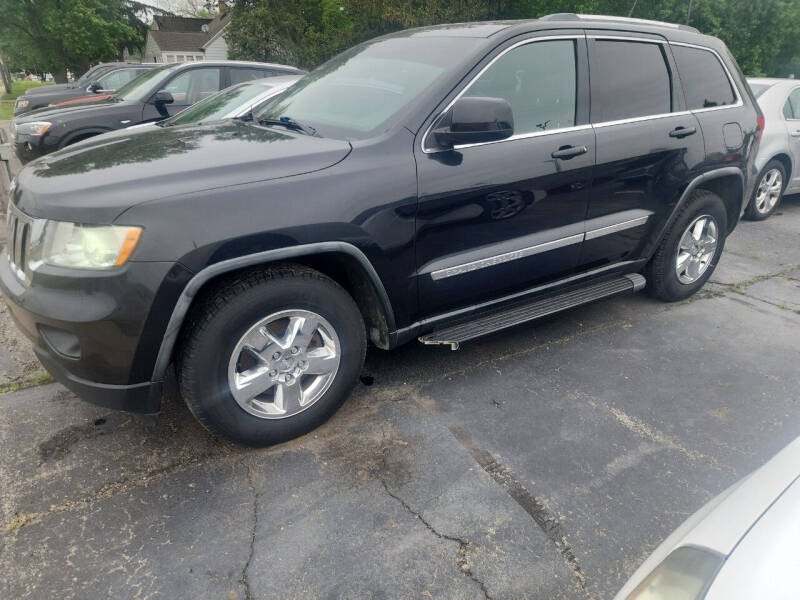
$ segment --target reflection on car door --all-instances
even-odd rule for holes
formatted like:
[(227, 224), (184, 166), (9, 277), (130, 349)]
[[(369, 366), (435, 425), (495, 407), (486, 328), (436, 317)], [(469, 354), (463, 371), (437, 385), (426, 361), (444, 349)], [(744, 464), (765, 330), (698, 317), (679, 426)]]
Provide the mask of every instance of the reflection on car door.
[[(420, 307), (424, 316), (521, 289), (570, 273), (576, 266), (582, 241), (583, 223), (588, 201), (588, 187), (594, 162), (594, 133), (587, 123), (588, 110), (579, 98), (588, 93), (585, 37), (578, 33), (551, 38), (532, 38), (498, 51), (498, 55), (461, 94), (503, 98), (511, 104), (514, 120), (514, 137), (498, 142), (457, 147), (453, 150), (432, 152), (416, 147), (419, 187), (417, 252)], [(553, 158), (552, 153), (567, 146), (584, 147), (586, 151), (566, 159)]]
[(586, 235), (580, 265), (582, 270), (600, 268), (620, 262), (640, 258), (650, 233), (663, 225), (685, 185), (692, 169), (704, 160), (705, 152), (701, 128), (694, 115), (686, 110), (682, 92), (668, 45), (663, 38), (636, 34), (589, 31), (588, 38), (591, 83), (591, 119), (596, 135), (596, 160), (586, 224)]

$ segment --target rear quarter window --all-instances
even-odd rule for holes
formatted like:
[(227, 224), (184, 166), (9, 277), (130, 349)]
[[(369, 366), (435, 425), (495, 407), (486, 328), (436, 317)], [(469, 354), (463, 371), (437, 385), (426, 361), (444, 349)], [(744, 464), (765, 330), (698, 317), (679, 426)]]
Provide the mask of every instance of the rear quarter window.
[(716, 54), (709, 50), (683, 46), (673, 45), (672, 49), (685, 95), (688, 109), (693, 110), (731, 105), (736, 102), (736, 96), (728, 76), (722, 64)]

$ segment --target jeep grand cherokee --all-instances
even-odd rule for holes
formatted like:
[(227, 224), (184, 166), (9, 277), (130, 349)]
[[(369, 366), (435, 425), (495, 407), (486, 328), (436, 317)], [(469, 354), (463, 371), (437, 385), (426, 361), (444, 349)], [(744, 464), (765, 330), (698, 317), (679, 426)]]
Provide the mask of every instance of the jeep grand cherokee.
[(614, 18), (559, 15), (531, 21), (438, 26), (396, 33), (352, 48), (313, 71), (266, 108), (244, 119), (114, 133), (78, 144), (32, 163), (20, 172), (9, 209), (9, 243), (0, 260), (0, 279), (11, 311), (51, 375), (83, 398), (110, 408), (157, 413), (167, 366), (174, 363), (182, 395), (197, 418), (213, 432), (244, 444), (267, 445), (302, 435), (326, 420), (346, 398), (362, 368), (367, 342), (386, 350), (413, 339), (454, 348), (467, 340), (584, 303), (646, 287), (657, 298), (672, 302), (694, 295), (709, 278), (749, 196), (753, 160), (764, 122), (732, 56), (720, 41), (683, 26)]

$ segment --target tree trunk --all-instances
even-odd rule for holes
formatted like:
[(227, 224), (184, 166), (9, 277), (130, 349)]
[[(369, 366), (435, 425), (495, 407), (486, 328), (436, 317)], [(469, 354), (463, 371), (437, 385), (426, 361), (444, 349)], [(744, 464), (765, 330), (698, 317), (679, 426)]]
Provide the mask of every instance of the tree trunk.
[(56, 83), (68, 83), (67, 76), (67, 70), (65, 65), (54, 70), (52, 74), (54, 78)]
[(2, 55), (0, 55), (0, 79), (2, 79), (3, 86), (7, 94), (12, 92), (12, 83), (9, 71), (3, 59)]

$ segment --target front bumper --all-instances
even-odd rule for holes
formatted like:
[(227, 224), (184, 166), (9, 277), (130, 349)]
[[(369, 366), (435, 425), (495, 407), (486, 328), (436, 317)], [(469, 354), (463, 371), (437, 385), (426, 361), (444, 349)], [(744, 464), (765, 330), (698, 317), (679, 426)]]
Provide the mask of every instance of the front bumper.
[(156, 358), (160, 336), (154, 329), (152, 313), (159, 290), (175, 265), (162, 262), (130, 263), (118, 270), (97, 272), (50, 268), (35, 272), (28, 286), (22, 283), (10, 265), (7, 250), (0, 253), (0, 286), (13, 319), (25, 335), (32, 340), (37, 357), (52, 376), (84, 400), (109, 408), (149, 414), (159, 412), (162, 382), (149, 380)]
[(13, 139), (13, 146), (15, 153), (22, 164), (26, 164), (31, 161), (53, 151), (58, 148), (48, 146), (42, 136), (34, 136), (14, 134)]

